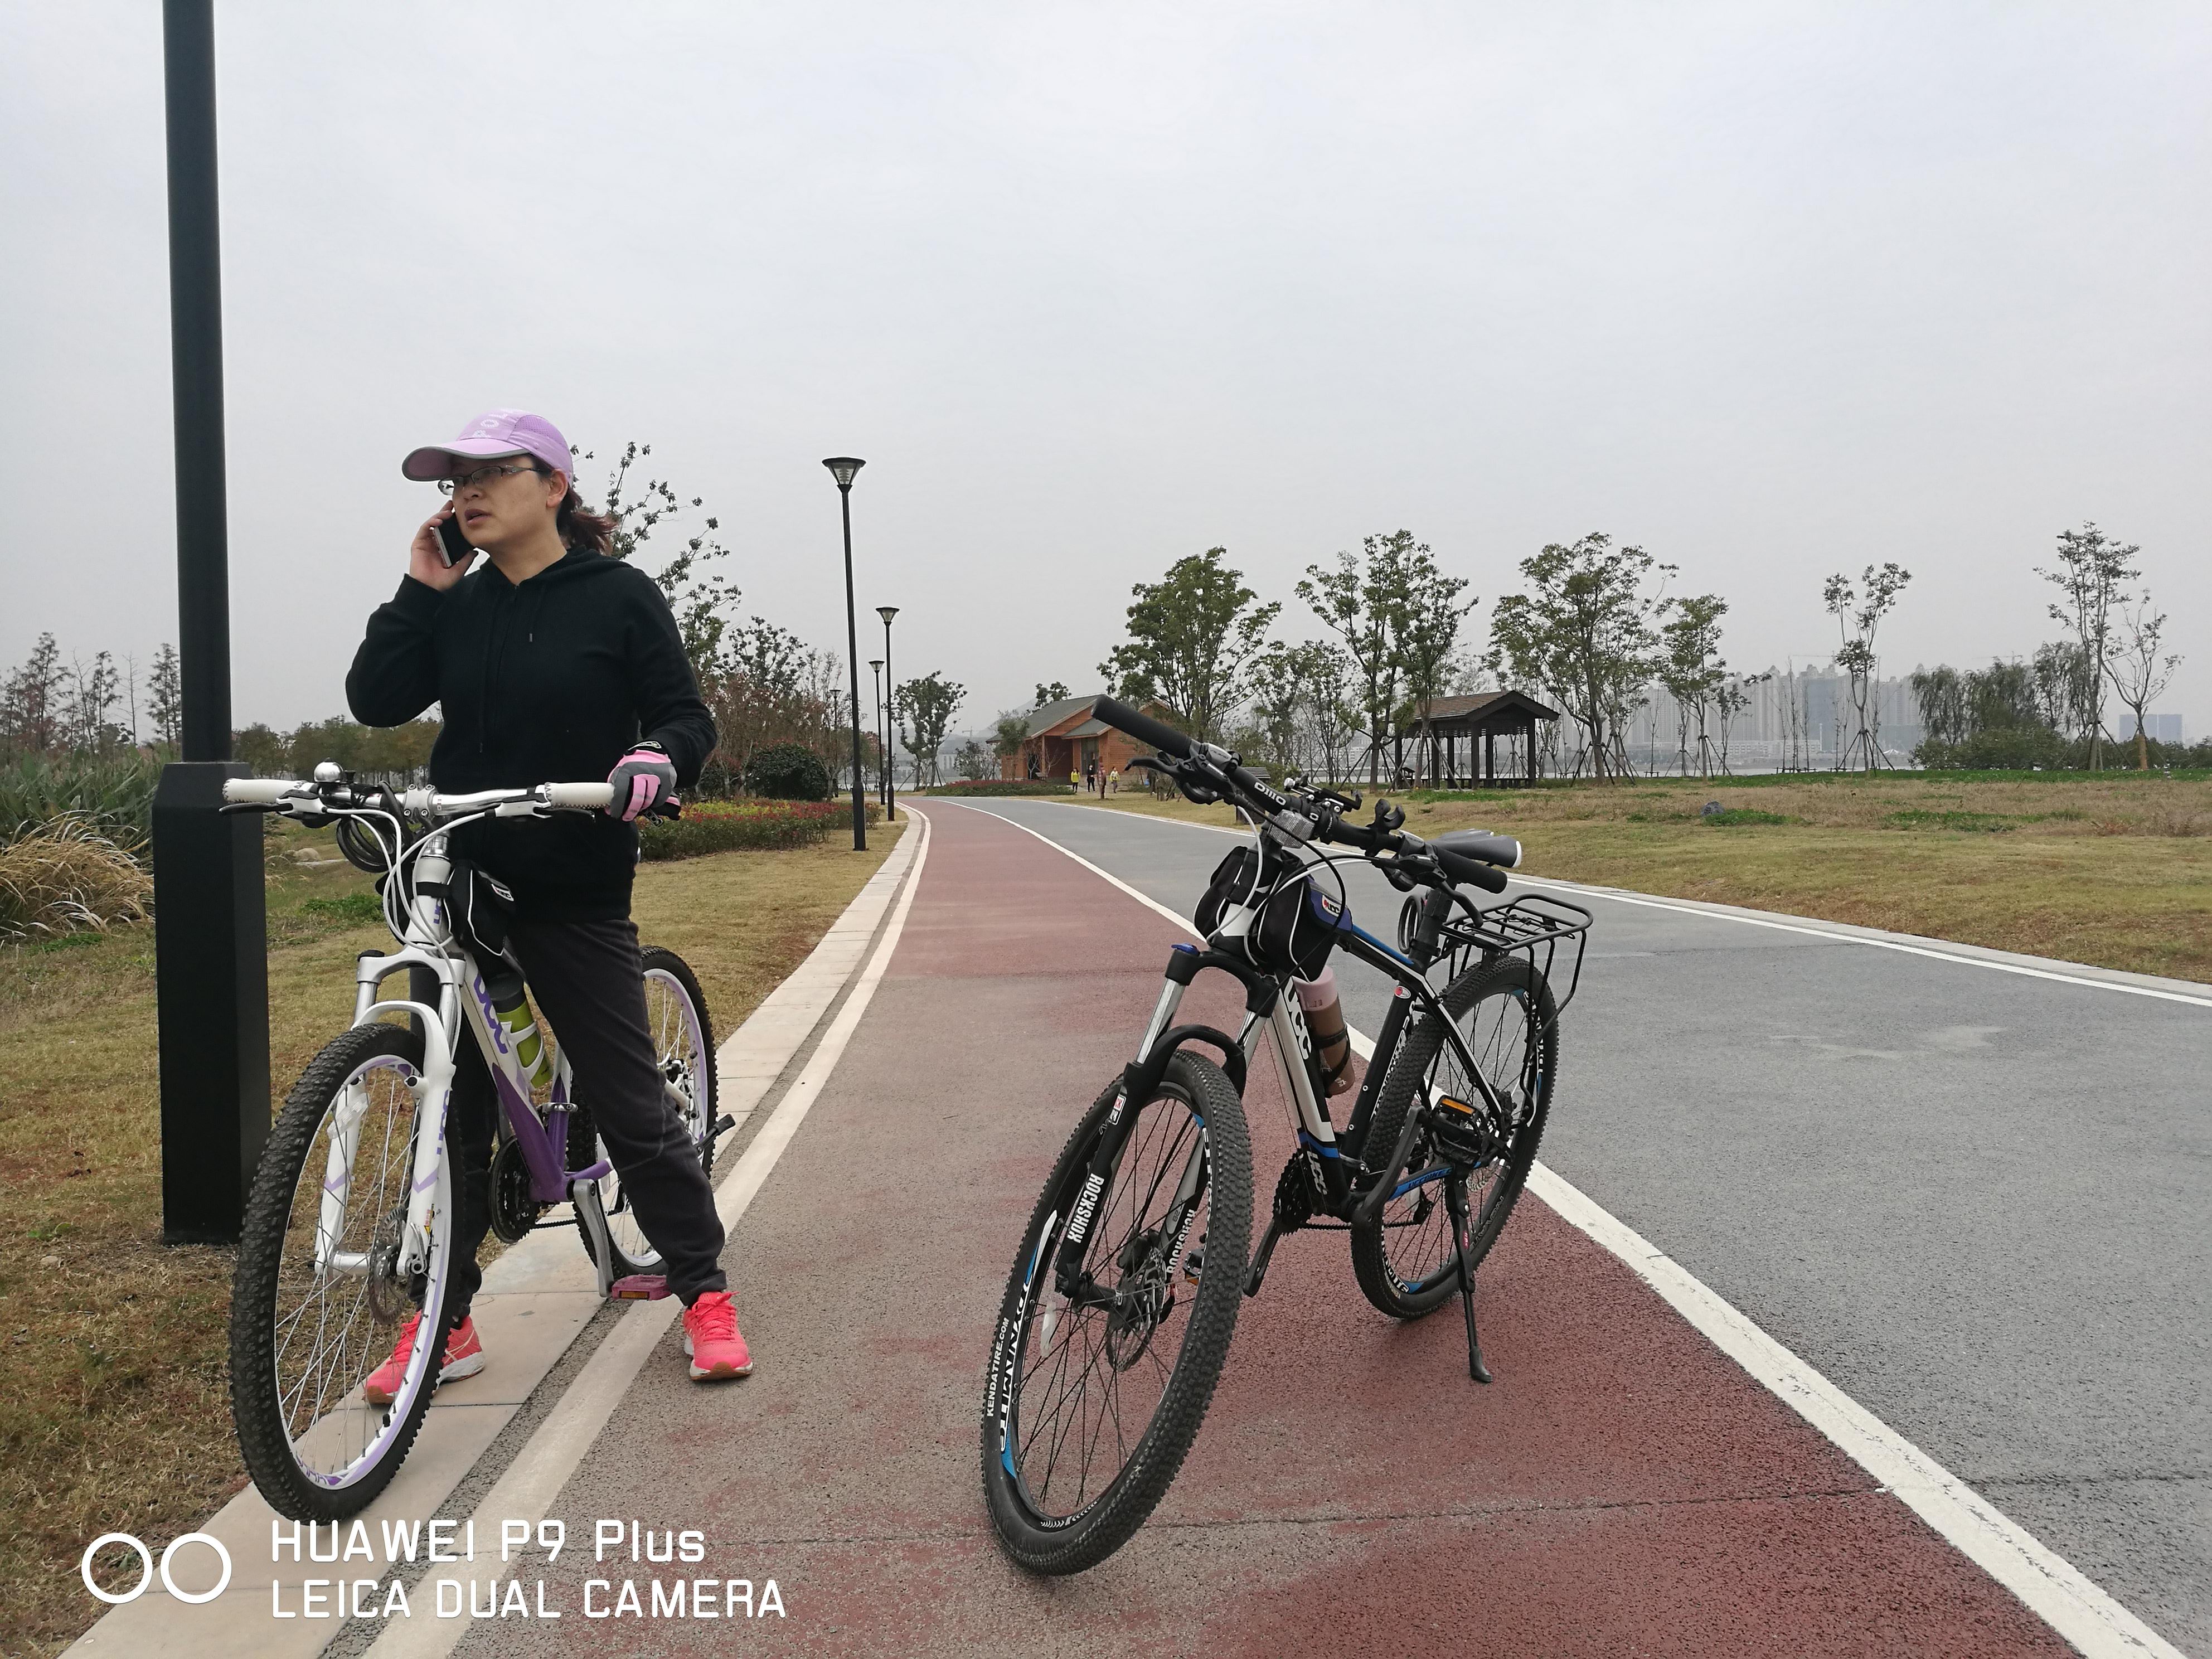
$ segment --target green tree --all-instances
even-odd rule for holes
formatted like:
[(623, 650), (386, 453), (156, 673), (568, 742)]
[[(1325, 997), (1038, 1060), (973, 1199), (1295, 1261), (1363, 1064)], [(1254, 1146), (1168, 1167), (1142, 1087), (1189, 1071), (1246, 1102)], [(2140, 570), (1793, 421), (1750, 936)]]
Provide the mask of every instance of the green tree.
[(1625, 726), (1635, 698), (1656, 675), (1660, 646), (1652, 623), (1662, 599), (1663, 580), (1674, 571), (1636, 546), (1613, 547), (1610, 536), (1594, 532), (1571, 544), (1549, 544), (1518, 567), (1530, 591), (1501, 599), (1493, 612), (1487, 663), (1492, 672), (1549, 691), (1582, 729), (1595, 778), (1626, 773)]
[(181, 725), (181, 690), (179, 659), (174, 645), (164, 643), (157, 649), (148, 675), (149, 716), (155, 742), (173, 754), (179, 742)]
[(1033, 709), (1041, 708), (1053, 702), (1067, 700), (1074, 695), (1064, 683), (1056, 682), (1039, 683), (1035, 686), (1035, 699), (1031, 706)]
[(915, 787), (928, 787), (939, 782), (938, 755), (951, 718), (964, 698), (964, 687), (934, 672), (907, 682), (900, 688), (900, 731), (913, 763)]
[(1000, 712), (994, 723), (992, 741), (993, 751), (1001, 761), (1011, 758), (1018, 754), (1027, 736), (1029, 720), (1028, 714), (1010, 711)]
[(257, 723), (233, 733), (233, 757), (247, 764), (257, 777), (293, 777), (300, 775), (290, 769), (290, 749), (285, 739), (264, 723)]
[(1224, 547), (1177, 560), (1158, 583), (1139, 583), (1131, 589), (1135, 601), (1127, 611), (1128, 638), (1099, 669), (1123, 700), (1135, 704), (1154, 700), (1164, 705), (1181, 725), (1201, 741), (1214, 741), (1228, 716), (1244, 696), (1244, 671), (1260, 649), (1266, 630), (1280, 611), (1279, 603), (1260, 604), (1237, 570), (1224, 566)]
[(1701, 775), (1711, 775), (1712, 749), (1708, 727), (1713, 702), (1728, 680), (1728, 670), (1719, 653), (1719, 620), (1729, 607), (1717, 594), (1665, 600), (1663, 609), (1672, 614), (1658, 630), (1662, 651), (1656, 675), (1675, 703), (1678, 727), (1678, 766), (1686, 776), (1690, 765), (1690, 731), (1695, 724)]
[(1400, 568), (1401, 550), (1411, 545), (1411, 537), (1402, 531), (1391, 537), (1365, 537), (1360, 556), (1340, 550), (1334, 569), (1311, 565), (1294, 590), (1325, 626), (1344, 643), (1369, 741), (1368, 757), (1370, 784), (1379, 781), (1383, 730), (1399, 702), (1398, 687), (1401, 663), (1392, 626), (1401, 605), (1404, 585)]
[(970, 737), (960, 744), (956, 753), (956, 771), (961, 779), (970, 781), (980, 781), (996, 777), (999, 773), (992, 751), (981, 741)]
[(1433, 779), (1441, 782), (1440, 754), (1428, 716), (1429, 704), (1443, 693), (1455, 660), (1461, 623), (1480, 601), (1476, 596), (1465, 593), (1468, 580), (1443, 574), (1426, 544), (1414, 544), (1409, 532), (1401, 530), (1388, 539), (1394, 578), (1387, 614), (1390, 647), (1406, 696), (1419, 726), (1421, 749), (1417, 753), (1416, 771), (1425, 764)]
[(2080, 705), (2075, 714), (2088, 739), (2090, 769), (2101, 769), (2104, 686), (2109, 672), (2112, 617), (2123, 587), (2141, 574), (2132, 562), (2140, 553), (2139, 545), (2120, 544), (2108, 538), (2092, 522), (2086, 522), (2079, 531), (2069, 530), (2058, 534), (2057, 569), (2037, 568), (2037, 574), (2061, 589), (2062, 599), (2048, 606), (2048, 616), (2069, 629), (2081, 658)]
[(1842, 572), (1829, 576), (1823, 588), (1824, 606), (1838, 619), (1842, 641), (1835, 661), (1849, 676), (1849, 691), (1856, 721), (1854, 734), (1839, 751), (1836, 770), (1850, 770), (1856, 755), (1869, 773), (1882, 763), (1878, 735), (1879, 708), (1872, 695), (1879, 665), (1875, 644), (1879, 625), (1911, 579), (1911, 574), (1892, 561), (1879, 566), (1867, 565), (1857, 585)]
[(55, 637), (51, 632), (40, 634), (28, 659), (0, 689), (0, 726), (9, 748), (21, 753), (49, 754), (62, 747), (65, 740), (64, 696), (69, 671), (62, 665)]

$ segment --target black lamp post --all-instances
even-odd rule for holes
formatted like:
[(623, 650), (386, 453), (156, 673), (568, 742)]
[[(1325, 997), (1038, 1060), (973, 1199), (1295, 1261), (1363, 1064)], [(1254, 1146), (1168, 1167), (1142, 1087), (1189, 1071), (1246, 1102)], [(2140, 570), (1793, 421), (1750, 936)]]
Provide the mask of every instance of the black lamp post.
[(857, 638), (853, 580), (849, 505), (849, 492), (855, 474), (866, 463), (858, 458), (826, 458), (823, 463), (831, 472), (841, 494), (848, 627), (848, 665), (850, 679), (853, 783), (853, 830), (854, 851), (866, 851), (864, 783), (859, 717)]
[(259, 815), (218, 816), (222, 783), (251, 769), (232, 759), (225, 465), (212, 0), (166, 0), (163, 8), (182, 719), (180, 758), (164, 767), (152, 809), (164, 1235), (167, 1243), (235, 1243), (249, 1186), (270, 1127), (264, 894)]
[(882, 680), (883, 659), (871, 659), (872, 674), (875, 682), (877, 732), (878, 742), (879, 778), (878, 793), (879, 800), (883, 799), (887, 764), (887, 758), (884, 746), (884, 708)]
[[(879, 606), (878, 611), (885, 629), (885, 651), (886, 721), (890, 744), (895, 744), (896, 729), (895, 702), (896, 695), (895, 682), (890, 671), (890, 626), (900, 608), (894, 606)], [(887, 744), (884, 801), (887, 823), (895, 817), (895, 770), (890, 763), (890, 748)]]

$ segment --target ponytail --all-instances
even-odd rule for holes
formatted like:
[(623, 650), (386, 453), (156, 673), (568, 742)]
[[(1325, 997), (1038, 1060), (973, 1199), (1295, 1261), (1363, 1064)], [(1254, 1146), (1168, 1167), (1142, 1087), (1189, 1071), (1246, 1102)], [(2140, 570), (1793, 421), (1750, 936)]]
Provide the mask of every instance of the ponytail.
[(618, 515), (611, 514), (595, 514), (587, 510), (572, 483), (556, 511), (556, 529), (565, 545), (572, 549), (589, 549), (603, 555), (611, 555)]

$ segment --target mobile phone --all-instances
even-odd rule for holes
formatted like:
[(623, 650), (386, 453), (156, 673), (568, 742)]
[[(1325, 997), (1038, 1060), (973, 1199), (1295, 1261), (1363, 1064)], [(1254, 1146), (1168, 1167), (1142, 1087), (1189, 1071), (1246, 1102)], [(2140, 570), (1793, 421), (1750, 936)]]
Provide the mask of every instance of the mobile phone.
[(437, 532), (446, 568), (450, 568), (477, 550), (465, 538), (456, 515), (440, 520), (437, 526)]

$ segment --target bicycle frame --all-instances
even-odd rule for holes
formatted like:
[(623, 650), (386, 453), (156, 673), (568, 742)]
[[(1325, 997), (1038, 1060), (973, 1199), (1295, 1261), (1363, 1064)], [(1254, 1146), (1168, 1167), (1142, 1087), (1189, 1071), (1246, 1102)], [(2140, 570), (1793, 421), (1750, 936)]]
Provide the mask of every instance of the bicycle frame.
[[(494, 1083), (504, 1134), (516, 1141), (530, 1172), (533, 1198), (544, 1204), (575, 1200), (594, 1236), (601, 1278), (612, 1284), (603, 1215), (580, 1193), (607, 1175), (612, 1166), (605, 1158), (574, 1172), (566, 1169), (571, 1073), (566, 1055), (556, 1050), (550, 1107), (542, 1118), (532, 1102), (531, 1084), (494, 1010), (482, 970), (455, 939), (442, 903), (420, 889), (441, 885), (452, 874), (446, 831), (438, 830), (413, 854), (416, 890), (400, 950), (387, 953), (366, 952), (357, 959), (356, 1025), (387, 1013), (404, 1012), (420, 1023), (424, 1036), (424, 1066), (415, 1085), (418, 1126), (436, 1107), (437, 1135), (426, 1144), (418, 1134), (401, 1255), (404, 1268), (416, 1272), (427, 1261), (437, 1170), (447, 1152), (447, 1112), (463, 1030), (472, 1031)], [(318, 1263), (348, 1271), (352, 1265), (332, 1258), (322, 1242), (342, 1220), (353, 1146), (341, 1133), (333, 1133), (323, 1201), (326, 1228), (318, 1235)], [(424, 969), (439, 986), (435, 1007), (418, 999), (380, 999), (380, 985), (394, 972)]]
[[(1137, 1117), (1121, 1108), (1150, 1100), (1176, 1050), (1194, 1040), (1217, 1048), (1240, 1096), (1262, 1039), (1270, 1037), (1292, 1128), (1327, 1212), (1352, 1224), (1370, 1224), (1390, 1199), (1430, 1175), (1401, 1184), (1397, 1181), (1419, 1131), (1419, 1114), (1411, 1113), (1387, 1161), (1377, 1163), (1364, 1145), (1364, 1130), (1409, 1018), (1439, 1020), (1445, 1041), (1495, 1123), (1511, 1115), (1428, 981), (1419, 958), (1431, 958), (1453, 901), (1449, 893), (1432, 891), (1424, 896), (1409, 957), (1358, 927), (1344, 911), (1336, 947), (1392, 978), (1396, 988), (1352, 1115), (1341, 1138), (1316, 1085), (1315, 1050), (1298, 999), (1289, 992), (1290, 975), (1261, 969), (1214, 944), (1243, 939), (1258, 916), (1252, 906), (1229, 906), (1206, 948), (1185, 943), (1172, 947), (1159, 1000), (1121, 1081), (1121, 1098), (1095, 1151), (1079, 1215), (1100, 1206), (1121, 1147)], [(1245, 1021), (1235, 1038), (1211, 1026), (1174, 1023), (1191, 983), (1208, 968), (1227, 973), (1246, 988)], [(1079, 1295), (1086, 1252), (1079, 1228), (1073, 1226), (1054, 1259), (1056, 1288), (1064, 1297)], [(1202, 1133), (1179, 1188), (1175, 1207), (1189, 1217), (1203, 1181), (1206, 1145)], [(1264, 860), (1273, 827), (1264, 825), (1255, 836)]]

